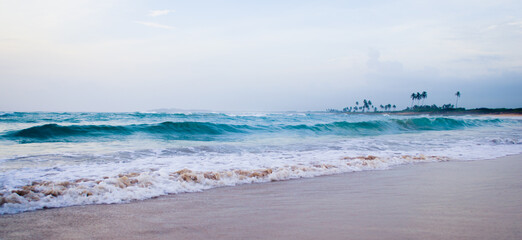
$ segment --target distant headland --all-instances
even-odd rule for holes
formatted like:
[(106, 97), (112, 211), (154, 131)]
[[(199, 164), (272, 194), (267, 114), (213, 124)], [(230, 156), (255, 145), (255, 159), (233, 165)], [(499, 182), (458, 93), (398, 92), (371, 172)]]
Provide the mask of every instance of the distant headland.
[(462, 107), (458, 108), (458, 102), (461, 96), (460, 90), (455, 93), (456, 98), (455, 105), (450, 103), (439, 106), (435, 104), (425, 106), (424, 101), (428, 96), (427, 91), (421, 92), (413, 93), (409, 96), (412, 100), (411, 106), (401, 110), (397, 110), (395, 104), (374, 105), (372, 101), (365, 99), (360, 102), (356, 100), (355, 105), (346, 107), (341, 110), (333, 109), (326, 109), (327, 112), (341, 113), (366, 114), (395, 114), (399, 115), (422, 114), (453, 115), (485, 114), (490, 115), (522, 115), (522, 108), (483, 108), (467, 109)]

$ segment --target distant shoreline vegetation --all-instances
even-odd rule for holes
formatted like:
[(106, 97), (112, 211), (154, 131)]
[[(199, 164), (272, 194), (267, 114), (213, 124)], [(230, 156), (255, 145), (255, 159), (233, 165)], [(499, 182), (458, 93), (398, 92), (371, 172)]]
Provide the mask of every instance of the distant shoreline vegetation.
[(466, 109), (462, 107), (458, 108), (458, 101), (461, 96), (460, 90), (455, 93), (456, 98), (455, 105), (450, 103), (439, 106), (435, 104), (431, 105), (424, 105), (424, 101), (428, 96), (427, 91), (413, 93), (409, 96), (412, 99), (411, 106), (401, 110), (396, 110), (396, 105), (389, 104), (374, 106), (371, 100), (364, 99), (361, 104), (356, 100), (355, 105), (346, 107), (341, 110), (333, 109), (327, 109), (326, 112), (339, 113), (375, 113), (380, 114), (384, 113), (403, 114), (414, 114), (418, 113), (431, 114), (429, 113), (438, 114), (522, 114), (522, 108), (484, 108)]

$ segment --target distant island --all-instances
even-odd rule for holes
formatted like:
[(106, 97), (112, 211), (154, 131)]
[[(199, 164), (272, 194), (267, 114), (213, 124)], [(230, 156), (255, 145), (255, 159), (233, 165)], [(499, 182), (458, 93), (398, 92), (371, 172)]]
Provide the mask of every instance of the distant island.
[(426, 91), (413, 93), (409, 96), (412, 100), (411, 107), (408, 107), (402, 110), (396, 110), (396, 104), (386, 104), (377, 106), (373, 104), (371, 100), (364, 99), (360, 105), (359, 101), (356, 101), (354, 106), (350, 106), (346, 107), (341, 110), (333, 109), (327, 109), (326, 112), (343, 113), (377, 113), (375, 114), (389, 113), (402, 115), (415, 114), (442, 114), (455, 115), (478, 114), (483, 114), (522, 115), (522, 108), (484, 108), (466, 109), (458, 106), (458, 101), (461, 96), (460, 90), (455, 93), (456, 99), (455, 105), (450, 103), (439, 106), (435, 104), (431, 105), (424, 105), (424, 101), (428, 95)]

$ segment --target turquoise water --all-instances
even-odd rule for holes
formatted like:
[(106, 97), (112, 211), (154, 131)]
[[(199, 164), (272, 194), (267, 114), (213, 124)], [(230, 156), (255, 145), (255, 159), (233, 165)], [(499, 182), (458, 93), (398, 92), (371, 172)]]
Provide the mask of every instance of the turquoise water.
[[(3, 115), (0, 121), (4, 126), (4, 133), (0, 137), (4, 140), (20, 143), (67, 142), (86, 142), (109, 141), (119, 139), (128, 139), (138, 136), (143, 139), (158, 140), (218, 141), (240, 141), (251, 136), (260, 136), (269, 137), (290, 135), (309, 136), (324, 136), (333, 135), (351, 137), (391, 134), (411, 133), (423, 131), (430, 131), (453, 130), (484, 126), (497, 126), (510, 121), (497, 119), (455, 119), (444, 117), (430, 118), (426, 117), (402, 118), (391, 118), (380, 116), (351, 116), (343, 114), (270, 114), (262, 116), (232, 116), (224, 114), (173, 114), (113, 113), (12, 113)], [(21, 129), (16, 127), (15, 123), (24, 123), (32, 125)], [(516, 119), (512, 124), (517, 124)]]
[(417, 116), (345, 114), (310, 112), (257, 113), (14, 113), (0, 113), (0, 213), (13, 213), (47, 207), (57, 207), (86, 204), (117, 203), (169, 194), (198, 191), (215, 187), (279, 180), (365, 170), (382, 170), (396, 165), (427, 161), (470, 160), (492, 158), (522, 152), (522, 118), (466, 116)]

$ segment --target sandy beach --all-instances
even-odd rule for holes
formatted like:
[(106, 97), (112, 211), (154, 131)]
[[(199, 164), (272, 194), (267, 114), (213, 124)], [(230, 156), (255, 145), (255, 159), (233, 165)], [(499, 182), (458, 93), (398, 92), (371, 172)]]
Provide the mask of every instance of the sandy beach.
[(317, 240), (358, 239), (459, 239), (522, 239), (522, 60), (522, 15), (522, 1), (485, 2), (421, 1), (289, 1), (139, 1), (0, 1), (0, 240), (63, 239), (218, 239)]
[(522, 238), (522, 154), (491, 160), (443, 162), (406, 165), (383, 171), (371, 171), (295, 180), (214, 189), (199, 193), (179, 194), (125, 204), (80, 206), (43, 210), (12, 215), (0, 215), (0, 239), (7, 239), (518, 239)]

